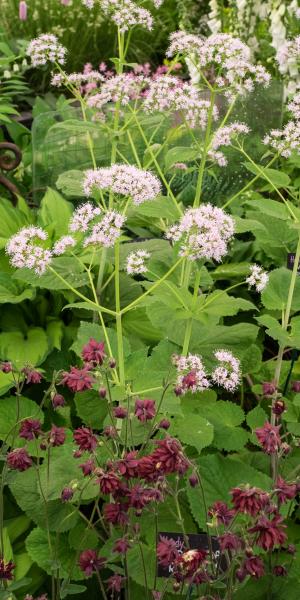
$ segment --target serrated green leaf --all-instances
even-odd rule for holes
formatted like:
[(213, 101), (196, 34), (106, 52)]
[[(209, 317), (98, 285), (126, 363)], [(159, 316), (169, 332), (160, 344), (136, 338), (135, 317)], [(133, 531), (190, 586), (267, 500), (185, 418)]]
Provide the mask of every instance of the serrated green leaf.
[[(264, 306), (268, 309), (281, 311), (285, 309), (287, 304), (288, 292), (290, 285), (292, 273), (287, 268), (281, 267), (271, 272), (269, 276), (269, 281), (267, 286), (263, 291), (261, 295), (261, 299)], [(292, 302), (292, 310), (300, 310), (300, 279), (296, 278), (295, 289)]]
[(99, 396), (98, 391), (94, 390), (88, 390), (78, 393), (76, 393), (74, 398), (76, 409), (77, 414), (83, 421), (87, 425), (92, 428), (99, 429), (102, 427), (103, 423), (108, 411), (107, 405), (107, 401)]
[(6, 398), (0, 398), (0, 439), (3, 440), (7, 439), (8, 444), (15, 436), (14, 433), (19, 430), (21, 421), (26, 418), (39, 419), (43, 424), (44, 418), (44, 414), (37, 403), (25, 397), (19, 397), (19, 400), (15, 397), (10, 397)]
[[(212, 443), (214, 435), (214, 429), (211, 423), (207, 419), (195, 414), (184, 415), (184, 418), (177, 417), (172, 420), (171, 429), (170, 431), (171, 435), (176, 435), (182, 443), (194, 446), (200, 453), (203, 448), (208, 446)], [(201, 394), (200, 396), (200, 403), (201, 401)]]

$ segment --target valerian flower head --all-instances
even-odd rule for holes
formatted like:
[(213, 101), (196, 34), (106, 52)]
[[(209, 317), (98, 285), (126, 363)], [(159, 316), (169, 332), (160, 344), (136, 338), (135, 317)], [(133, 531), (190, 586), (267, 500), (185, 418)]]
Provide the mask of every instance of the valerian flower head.
[(69, 226), (69, 230), (72, 232), (85, 232), (88, 230), (89, 224), (92, 221), (98, 216), (99, 216), (102, 210), (98, 207), (94, 206), (91, 202), (87, 202), (78, 207), (74, 212), (70, 221)]
[(161, 184), (157, 177), (150, 172), (138, 168), (133, 165), (119, 164), (115, 164), (110, 167), (105, 167), (93, 170), (86, 171), (83, 186), (83, 190), (86, 196), (90, 196), (94, 190), (101, 190), (105, 191), (110, 190), (116, 194), (132, 198), (134, 204), (138, 205), (148, 200), (154, 200), (161, 191)]
[(63, 73), (52, 74), (51, 85), (55, 87), (70, 86), (80, 88), (86, 84), (95, 84), (103, 82), (104, 78), (102, 74), (98, 71), (91, 70), (91, 71), (81, 73), (61, 74)]
[(54, 63), (64, 64), (67, 51), (59, 42), (57, 37), (52, 34), (42, 34), (37, 38), (32, 40), (29, 44), (27, 48), (27, 55), (30, 56), (31, 60), (33, 66), (38, 66), (45, 65), (49, 62)]
[(289, 121), (284, 127), (283, 129), (275, 129), (271, 130), (269, 134), (264, 137), (263, 142), (264, 144), (269, 146), (283, 157), (287, 158), (291, 155), (293, 151), (300, 152), (300, 121)]
[(250, 274), (246, 281), (250, 287), (255, 287), (257, 292), (260, 292), (264, 290), (267, 285), (269, 280), (269, 276), (267, 272), (266, 272), (258, 265), (255, 264), (250, 267)]
[(228, 244), (232, 238), (234, 233), (234, 222), (232, 218), (221, 209), (210, 204), (204, 204), (199, 208), (191, 208), (186, 210), (178, 225), (172, 226), (165, 236), (172, 241), (181, 243), (179, 252), (180, 256), (185, 256), (191, 260), (203, 259), (210, 260), (221, 261), (228, 251)]
[(44, 273), (51, 262), (52, 254), (50, 250), (45, 249), (36, 242), (39, 241), (45, 241), (47, 238), (47, 233), (39, 227), (33, 226), (29, 226), (21, 229), (8, 240), (6, 247), (6, 252), (9, 256), (12, 267), (33, 269), (36, 273), (40, 275)]
[[(124, 33), (132, 27), (139, 25), (151, 30), (153, 25), (153, 20), (150, 11), (144, 8), (139, 7), (136, 3), (131, 0), (99, 0), (100, 6), (105, 16), (110, 17), (113, 23), (118, 26), (121, 33)], [(89, 9), (93, 8), (96, 0), (82, 0), (82, 3)], [(159, 0), (154, 0), (154, 4), (158, 7), (160, 4)]]
[(76, 240), (71, 236), (69, 235), (65, 235), (67, 236), (63, 236), (58, 240), (56, 241), (52, 249), (52, 253), (55, 255), (60, 255), (64, 254), (67, 249), (70, 248), (74, 247), (76, 244)]
[(106, 80), (101, 87), (100, 91), (88, 98), (87, 103), (89, 107), (97, 109), (101, 111), (105, 105), (111, 102), (120, 102), (122, 106), (126, 106), (130, 101), (138, 98), (145, 87), (147, 85), (148, 79), (141, 75), (136, 75), (133, 73), (124, 73), (122, 74), (116, 75)]
[(233, 392), (240, 383), (240, 361), (229, 351), (221, 349), (215, 352), (214, 355), (220, 364), (216, 367), (212, 373), (212, 378), (215, 383), (219, 386), (223, 387), (228, 391)]
[(196, 35), (192, 34), (182, 31), (173, 32), (170, 36), (170, 44), (166, 54), (169, 57), (175, 56), (176, 54), (189, 55), (195, 53), (200, 53), (204, 43), (203, 39)]
[(201, 356), (198, 355), (188, 354), (188, 356), (173, 356), (173, 362), (176, 366), (177, 372), (176, 389), (181, 391), (182, 395), (188, 392), (194, 393), (203, 391), (208, 388), (210, 384), (203, 365)]
[(208, 153), (209, 157), (216, 161), (219, 166), (225, 166), (229, 163), (223, 152), (219, 151), (218, 149), (223, 146), (230, 146), (233, 139), (237, 138), (240, 134), (247, 134), (250, 132), (250, 128), (244, 123), (238, 122), (234, 122), (229, 125), (219, 128), (214, 135), (211, 142), (209, 151)]
[(98, 222), (91, 227), (90, 232), (85, 238), (83, 242), (83, 246), (86, 247), (90, 245), (94, 245), (96, 246), (101, 245), (105, 247), (112, 247), (121, 234), (121, 229), (127, 217), (116, 211), (112, 210), (106, 212)]
[[(143, 108), (148, 112), (180, 112), (187, 123), (191, 128), (199, 127), (204, 130), (207, 125), (210, 106), (210, 102), (202, 97), (200, 91), (190, 83), (185, 82), (174, 76), (164, 75), (155, 78), (150, 82), (148, 90), (145, 93), (145, 99), (143, 103)], [(216, 121), (218, 117), (218, 110), (215, 105), (213, 108), (213, 117)]]
[(126, 260), (126, 270), (129, 275), (141, 274), (147, 272), (147, 267), (145, 261), (151, 257), (150, 253), (146, 250), (138, 250), (129, 254)]

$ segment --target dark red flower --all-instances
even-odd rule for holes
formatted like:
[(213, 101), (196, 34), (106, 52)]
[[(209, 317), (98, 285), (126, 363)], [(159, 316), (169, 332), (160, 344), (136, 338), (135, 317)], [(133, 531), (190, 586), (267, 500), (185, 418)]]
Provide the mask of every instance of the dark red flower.
[(241, 541), (239, 537), (229, 531), (218, 537), (218, 540), (222, 551), (227, 550), (231, 550), (231, 551), (239, 549), (241, 545)]
[(266, 505), (269, 499), (268, 494), (258, 488), (254, 487), (250, 487), (247, 485), (242, 488), (234, 488), (231, 490), (232, 500), (234, 507), (237, 512), (245, 513), (254, 516)]
[(280, 504), (284, 503), (288, 500), (290, 500), (294, 498), (297, 493), (297, 485), (295, 484), (288, 484), (283, 478), (279, 477), (278, 478), (275, 485), (275, 491), (278, 498), (278, 500)]
[(294, 544), (289, 544), (287, 548), (287, 552), (292, 555), (294, 555), (296, 551), (296, 548)]
[(13, 579), (13, 570), (15, 569), (15, 565), (11, 560), (7, 562), (5, 562), (4, 558), (0, 558), (0, 580), (2, 580), (9, 581)]
[(120, 525), (122, 526), (128, 524), (128, 514), (127, 516), (128, 505), (123, 503), (109, 503), (104, 506), (104, 516), (107, 521), (115, 525)]
[(138, 419), (139, 421), (144, 422), (145, 422), (154, 418), (156, 412), (155, 407), (155, 401), (153, 400), (147, 399), (141, 400), (143, 399), (137, 399), (135, 403), (135, 415)]
[(123, 419), (127, 417), (128, 413), (127, 409), (123, 408), (125, 407), (117, 406), (119, 407), (115, 407), (113, 411), (114, 416), (119, 419)]
[(272, 413), (279, 417), (280, 416), (284, 413), (286, 409), (285, 404), (286, 403), (282, 400), (276, 400), (273, 405), (272, 408)]
[(0, 370), (4, 373), (8, 373), (12, 372), (13, 368), (12, 367), (12, 363), (8, 362), (3, 362), (1, 365)]
[(118, 436), (118, 432), (116, 428), (112, 426), (106, 426), (103, 430), (103, 435), (108, 438), (111, 439), (116, 439)]
[(112, 592), (112, 593), (117, 592), (117, 593), (121, 592), (123, 585), (126, 580), (126, 578), (118, 574), (115, 574), (112, 576), (107, 580), (106, 581), (108, 590)]
[(42, 375), (37, 371), (34, 369), (29, 368), (31, 367), (26, 367), (22, 369), (22, 373), (25, 375), (26, 379), (26, 383), (28, 384), (33, 383), (31, 384), (36, 384), (40, 383), (42, 379)]
[(273, 574), (276, 576), (286, 576), (287, 574), (287, 570), (284, 566), (280, 565), (275, 565), (273, 569)]
[(158, 427), (161, 429), (168, 430), (170, 426), (170, 421), (166, 419), (163, 419), (159, 422)]
[(272, 396), (276, 391), (276, 386), (274, 382), (264, 382), (262, 385), (263, 391), (263, 395), (266, 396)]
[(205, 560), (207, 555), (207, 551), (198, 549), (190, 549), (180, 555), (176, 561), (176, 571), (177, 571), (186, 577), (194, 577), (198, 570)]
[(70, 390), (74, 392), (78, 392), (86, 390), (91, 389), (93, 383), (93, 379), (89, 372), (89, 368), (90, 367), (86, 366), (81, 369), (75, 367), (71, 367), (70, 372), (64, 372), (64, 376), (61, 382), (62, 385), (66, 385)]
[(62, 490), (61, 495), (61, 499), (63, 502), (67, 502), (73, 498), (74, 492), (71, 487), (66, 487)]
[(191, 370), (190, 372), (185, 375), (182, 379), (181, 384), (185, 391), (186, 390), (187, 390), (195, 387), (197, 383), (197, 374), (195, 370)]
[(160, 535), (160, 540), (157, 544), (157, 556), (159, 564), (164, 567), (167, 567), (171, 565), (179, 558), (179, 554), (176, 542), (174, 539), (170, 538)]
[(138, 472), (138, 468), (139, 462), (137, 458), (137, 451), (132, 451), (125, 454), (124, 458), (118, 461), (117, 464), (118, 470), (121, 475), (127, 479), (137, 477)]
[(79, 465), (79, 466), (82, 470), (84, 476), (88, 476), (89, 475), (93, 472), (95, 468), (95, 464), (93, 460), (94, 459), (88, 459), (87, 461)]
[(57, 447), (63, 445), (65, 441), (66, 437), (65, 429), (61, 427), (57, 427), (56, 425), (52, 425), (52, 427), (49, 433), (49, 442), (53, 447)]
[(86, 576), (92, 575), (92, 573), (101, 569), (105, 563), (105, 559), (103, 557), (99, 557), (96, 551), (92, 549), (88, 549), (82, 552), (81, 552), (78, 563), (81, 570)]
[(263, 576), (265, 572), (263, 560), (259, 557), (254, 555), (246, 558), (246, 559), (243, 563), (240, 568), (236, 573), (236, 575), (239, 581), (243, 581), (244, 578), (248, 575), (256, 579), (257, 579)]
[(82, 357), (85, 362), (93, 363), (98, 365), (102, 365), (106, 356), (105, 350), (105, 346), (104, 342), (97, 342), (94, 338), (90, 338), (89, 342), (83, 347), (82, 353)]
[(126, 554), (129, 548), (130, 550), (131, 546), (131, 545), (127, 539), (128, 538), (120, 538), (116, 540), (113, 547), (113, 551), (119, 554)]
[(24, 448), (18, 448), (11, 451), (7, 454), (7, 462), (10, 468), (15, 470), (22, 471), (26, 470), (32, 466), (32, 460), (28, 454), (27, 450)]
[(130, 506), (139, 510), (144, 508), (148, 504), (154, 500), (157, 500), (157, 490), (150, 488), (145, 488), (138, 484), (135, 484), (130, 491)]
[(152, 458), (156, 463), (157, 468), (161, 470), (163, 473), (167, 474), (176, 472), (180, 474), (184, 474), (189, 467), (189, 464), (187, 460), (183, 455), (182, 448), (178, 440), (167, 436), (164, 440), (157, 440), (157, 447), (152, 454)]
[(110, 471), (106, 472), (100, 469), (96, 471), (98, 476), (96, 480), (100, 487), (102, 494), (110, 494), (114, 492), (119, 486), (120, 484), (120, 480), (118, 476), (112, 471)]
[(103, 386), (99, 388), (99, 394), (102, 399), (106, 398), (107, 391), (105, 387)]
[(160, 475), (161, 472), (159, 463), (157, 463), (156, 459), (150, 454), (139, 459), (138, 464), (138, 473), (139, 477), (148, 481), (152, 481), (157, 479)]
[(93, 433), (91, 429), (86, 427), (82, 427), (75, 430), (73, 436), (75, 443), (79, 446), (80, 450), (93, 451), (97, 446), (97, 437)]
[(41, 422), (38, 420), (32, 419), (28, 418), (30, 419), (24, 419), (21, 424), (19, 432), (19, 436), (29, 441), (39, 437), (41, 433)]
[(52, 405), (54, 409), (56, 409), (65, 405), (65, 401), (64, 397), (60, 394), (55, 394), (52, 399)]
[(208, 512), (208, 516), (211, 518), (215, 518), (217, 520), (217, 524), (221, 524), (226, 526), (229, 525), (233, 518), (235, 514), (234, 510), (230, 509), (226, 503), (221, 501), (216, 501), (211, 507)]
[(110, 368), (113, 369), (116, 367), (116, 360), (114, 358), (110, 358), (108, 362)]
[(193, 473), (189, 478), (189, 483), (193, 489), (195, 487), (199, 484), (199, 479), (196, 473)]
[(280, 546), (286, 541), (287, 537), (286, 533), (284, 531), (285, 525), (282, 524), (283, 519), (279, 514), (274, 516), (271, 520), (264, 516), (259, 517), (258, 521), (253, 527), (248, 530), (251, 533), (257, 533), (256, 544), (261, 547), (266, 551), (271, 550), (276, 546)]
[(291, 387), (292, 391), (295, 391), (293, 392), (299, 393), (300, 391), (300, 381), (299, 381), (296, 380), (292, 382)]
[(275, 426), (268, 422), (266, 422), (263, 427), (255, 429), (255, 433), (264, 451), (268, 454), (272, 454), (276, 453), (279, 449), (281, 445), (281, 440), (279, 432), (281, 425)]

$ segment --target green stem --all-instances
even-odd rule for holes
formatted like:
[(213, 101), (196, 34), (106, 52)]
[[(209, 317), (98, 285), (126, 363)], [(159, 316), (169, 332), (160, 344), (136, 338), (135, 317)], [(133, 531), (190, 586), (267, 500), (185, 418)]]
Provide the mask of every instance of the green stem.
[(216, 95), (215, 91), (211, 91), (210, 108), (209, 106), (208, 118), (205, 136), (203, 151), (198, 176), (196, 190), (194, 203), (193, 207), (198, 207), (200, 203), (203, 179), (209, 146), (211, 131), (213, 116), (213, 112), (215, 100), (215, 95)]
[[(186, 356), (188, 352), (192, 331), (193, 322), (193, 318), (190, 318), (187, 323), (185, 333), (182, 352), (183, 356)], [(195, 276), (194, 288), (193, 297), (193, 308), (195, 308), (196, 303), (198, 294), (200, 279), (200, 270), (199, 268)]]
[(115, 245), (115, 295), (116, 317), (117, 343), (118, 341), (118, 366), (119, 370), (120, 386), (125, 385), (124, 355), (123, 341), (122, 322), (122, 314), (120, 308), (120, 256), (119, 239)]

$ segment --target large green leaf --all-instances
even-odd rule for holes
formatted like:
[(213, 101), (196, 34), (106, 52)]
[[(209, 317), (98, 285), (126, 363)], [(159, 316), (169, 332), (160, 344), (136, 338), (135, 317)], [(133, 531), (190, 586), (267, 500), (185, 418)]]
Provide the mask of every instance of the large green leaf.
[(84, 491), (82, 494), (82, 499), (89, 499), (93, 498), (99, 493), (99, 489), (94, 480), (86, 485), (86, 481), (82, 472), (79, 466), (79, 462), (75, 458), (70, 450), (70, 454), (57, 454), (51, 458), (49, 470), (46, 461), (43, 464), (40, 468), (40, 483), (43, 490), (43, 494), (45, 495), (47, 489), (47, 497), (49, 501), (60, 499), (61, 495), (63, 489), (71, 484), (72, 481), (76, 481), (78, 485), (84, 487)]
[(61, 290), (70, 289), (70, 286), (77, 288), (81, 287), (89, 283), (89, 281), (87, 273), (83, 272), (83, 267), (74, 257), (58, 257), (52, 260), (51, 265), (55, 270), (67, 283), (63, 281), (53, 273), (49, 271), (40, 276), (36, 274), (31, 270), (27, 269), (22, 269), (14, 273), (13, 278), (27, 283), (33, 286), (53, 290)]
[(76, 170), (71, 170), (63, 173), (59, 176), (56, 185), (59, 190), (61, 190), (64, 195), (72, 197), (84, 197), (84, 194), (82, 185), (84, 176), (82, 171)]
[(28, 329), (25, 336), (21, 331), (12, 331), (0, 333), (0, 354), (2, 359), (11, 361), (19, 367), (29, 364), (32, 366), (37, 366), (44, 360), (48, 353), (49, 349), (49, 339), (44, 329), (37, 327), (33, 327)]
[(1, 198), (0, 207), (0, 248), (3, 248), (6, 244), (8, 239), (21, 228), (28, 224), (28, 218), (26, 214), (17, 208), (12, 205), (7, 199)]
[[(261, 295), (262, 302), (267, 309), (283, 311), (286, 307), (289, 289), (292, 275), (291, 271), (284, 267), (281, 267), (271, 272), (269, 278), (269, 283), (263, 291)], [(292, 304), (292, 310), (300, 310), (300, 280), (298, 277), (296, 281)]]
[(70, 218), (73, 212), (73, 208), (72, 204), (64, 199), (59, 193), (49, 187), (41, 202), (41, 205), (38, 212), (38, 220), (42, 227), (46, 229), (51, 237), (58, 238), (67, 233), (68, 231), (68, 226)]
[(182, 417), (175, 417), (172, 422), (170, 433), (176, 436), (185, 444), (192, 445), (200, 452), (204, 448), (208, 446), (212, 443), (214, 435), (214, 429), (211, 423), (205, 418), (196, 414), (189, 414)]
[(27, 299), (32, 300), (35, 296), (35, 290), (30, 287), (26, 287), (12, 280), (11, 275), (3, 272), (4, 273), (0, 273), (0, 303), (6, 303), (15, 304)]
[(26, 549), (31, 559), (41, 568), (49, 574), (51, 574), (53, 569), (57, 568), (59, 566), (61, 577), (68, 577), (71, 566), (72, 568), (72, 575), (75, 580), (80, 580), (84, 579), (84, 575), (77, 566), (77, 554), (75, 550), (70, 548), (67, 536), (60, 536), (57, 538), (53, 535), (50, 536), (51, 545), (53, 554), (52, 558), (46, 530), (38, 528), (33, 529), (26, 540)]
[(87, 390), (87, 391), (76, 393), (74, 398), (76, 409), (78, 415), (83, 421), (87, 425), (92, 428), (100, 429), (107, 414), (107, 401), (99, 396), (98, 391), (94, 390)]
[[(219, 454), (204, 456), (199, 458), (198, 464), (207, 507), (210, 507), (215, 501), (220, 500), (227, 502), (230, 500), (230, 490), (234, 487), (244, 484), (249, 483), (253, 486), (259, 487), (263, 489), (269, 489), (271, 482), (270, 478), (252, 467), (237, 459), (229, 456), (225, 457)], [(200, 489), (188, 487), (187, 490), (192, 513), (199, 526), (205, 529), (207, 518)]]
[(15, 437), (15, 433), (19, 430), (21, 420), (28, 418), (39, 419), (42, 423), (44, 420), (44, 414), (37, 403), (25, 397), (19, 397), (19, 400), (16, 397), (0, 398), (0, 439), (2, 440), (7, 439), (8, 443)]

